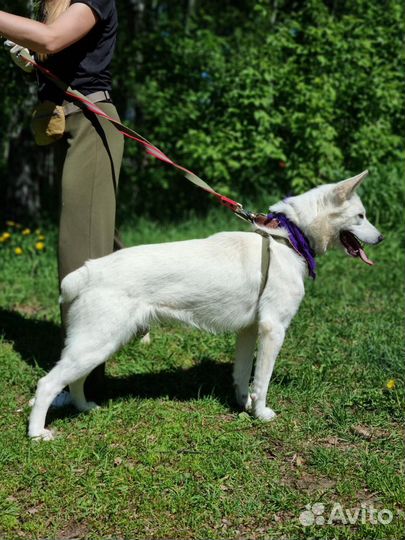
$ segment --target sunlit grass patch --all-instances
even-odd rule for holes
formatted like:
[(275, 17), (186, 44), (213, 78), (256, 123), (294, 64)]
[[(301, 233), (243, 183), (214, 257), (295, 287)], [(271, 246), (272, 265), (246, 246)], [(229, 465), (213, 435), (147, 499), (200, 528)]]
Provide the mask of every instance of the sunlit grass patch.
[[(51, 444), (34, 444), (26, 438), (28, 403), (39, 377), (56, 361), (61, 350), (54, 229), (43, 229), (47, 250), (18, 257), (1, 246), (0, 285), (0, 362), (3, 370), (0, 380), (0, 464), (2, 475), (0, 486), (0, 537), (5, 538), (219, 538), (324, 538), (353, 539), (403, 538), (404, 523), (398, 512), (404, 503), (403, 456), (404, 377), (403, 362), (403, 257), (396, 234), (388, 234), (385, 243), (371, 250), (378, 264), (372, 269), (337, 252), (320, 259), (317, 281), (307, 283), (307, 295), (288, 332), (275, 369), (268, 398), (278, 417), (267, 425), (236, 409), (231, 378), (235, 335), (211, 335), (178, 326), (152, 328), (150, 346), (134, 340), (113, 357), (107, 367), (106, 396), (99, 410), (83, 415), (70, 408), (51, 412), (48, 419), (59, 435)], [(219, 217), (217, 222), (192, 219), (175, 227), (143, 222), (122, 230), (125, 245), (190, 238), (236, 227), (232, 219)], [(346, 511), (374, 508), (393, 512), (390, 524), (364, 522), (327, 524), (327, 519), (336, 502)], [(299, 516), (318, 503), (324, 505), (324, 524), (303, 525)], [(13, 226), (19, 240), (32, 243), (35, 230), (25, 237)]]

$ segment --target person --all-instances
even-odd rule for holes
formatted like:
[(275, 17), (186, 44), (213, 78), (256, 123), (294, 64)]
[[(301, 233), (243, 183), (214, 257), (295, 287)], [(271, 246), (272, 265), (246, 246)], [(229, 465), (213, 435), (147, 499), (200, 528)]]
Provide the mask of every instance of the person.
[[(60, 188), (60, 204), (58, 264), (60, 282), (69, 273), (83, 265), (86, 260), (101, 257), (112, 252), (114, 248), (116, 201), (119, 174), (122, 160), (124, 143), (122, 134), (106, 119), (98, 117), (84, 108), (75, 107), (66, 100), (64, 92), (41, 72), (37, 70), (38, 96), (40, 102), (49, 101), (64, 108), (66, 119), (65, 131), (62, 138), (54, 143), (56, 171)], [(7, 39), (13, 60), (27, 72), (31, 67), (20, 52), (25, 48), (34, 54), (34, 58), (72, 89), (79, 91), (111, 117), (119, 119), (116, 109), (111, 99), (111, 75), (110, 68), (117, 35), (117, 12), (114, 0), (41, 0), (39, 21), (0, 11), (0, 35)], [(104, 365), (89, 377), (93, 381), (85, 388), (93, 400), (101, 397), (104, 375)], [(67, 306), (61, 306), (62, 326), (66, 324)]]

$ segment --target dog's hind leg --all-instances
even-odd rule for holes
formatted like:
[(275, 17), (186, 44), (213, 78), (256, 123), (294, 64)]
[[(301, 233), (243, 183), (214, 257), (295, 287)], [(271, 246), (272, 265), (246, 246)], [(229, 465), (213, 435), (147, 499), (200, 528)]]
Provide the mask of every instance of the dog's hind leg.
[(256, 344), (257, 332), (257, 323), (241, 330), (238, 335), (237, 339), (235, 360), (233, 374), (233, 378), (235, 390), (236, 400), (239, 406), (245, 410), (250, 410), (251, 406), (251, 398), (249, 394), (249, 383), (252, 369), (253, 359)]
[(89, 352), (87, 343), (84, 348), (68, 346), (64, 349), (61, 359), (53, 369), (44, 377), (38, 382), (34, 405), (30, 417), (28, 435), (33, 438), (38, 438), (49, 440), (53, 438), (52, 432), (44, 427), (48, 409), (53, 400), (56, 396), (66, 385), (73, 385), (73, 393), (72, 397), (76, 406), (81, 410), (89, 410), (96, 405), (86, 401), (83, 390), (83, 383), (88, 374), (96, 367), (105, 362), (116, 349), (116, 343), (109, 344), (94, 352)]
[(56, 381), (52, 380), (51, 374), (56, 368), (53, 369), (48, 375), (39, 380), (37, 387), (36, 395), (30, 417), (28, 433), (30, 437), (47, 440), (53, 439), (53, 433), (49, 430), (45, 429), (45, 421), (47, 412), (50, 405), (59, 392), (64, 388), (64, 384), (56, 384)]
[(84, 293), (74, 301), (69, 311), (66, 345), (59, 362), (48, 374), (39, 381), (34, 406), (31, 413), (29, 425), (29, 437), (48, 439), (52, 438), (52, 433), (44, 428), (48, 408), (55, 397), (65, 386), (71, 385), (72, 397), (75, 404), (80, 410), (88, 410), (95, 405), (86, 401), (83, 389), (83, 383), (88, 374), (98, 366), (103, 363), (126, 342), (135, 334), (138, 328), (148, 325), (150, 312), (147, 306), (134, 306), (131, 298), (126, 295), (120, 295), (113, 291), (95, 288)]

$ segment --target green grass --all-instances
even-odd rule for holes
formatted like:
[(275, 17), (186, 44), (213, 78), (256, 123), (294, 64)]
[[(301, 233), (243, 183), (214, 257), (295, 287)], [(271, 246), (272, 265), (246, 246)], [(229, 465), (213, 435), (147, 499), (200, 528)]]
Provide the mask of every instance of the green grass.
[[(279, 414), (274, 422), (265, 425), (236, 410), (233, 400), (231, 378), (234, 335), (209, 335), (181, 327), (156, 328), (152, 332), (152, 343), (148, 348), (134, 341), (109, 362), (106, 399), (101, 409), (85, 415), (69, 409), (50, 412), (49, 420), (59, 435), (53, 443), (33, 443), (26, 438), (28, 403), (38, 379), (58, 358), (60, 343), (54, 230), (46, 230), (46, 252), (35, 253), (33, 234), (24, 237), (12, 228), (13, 236), (0, 246), (0, 362), (2, 375), (0, 381), (0, 537), (6, 539), (24, 538), (227, 539), (331, 538), (342, 539), (401, 539), (404, 534), (404, 524), (403, 435), (404, 374), (403, 369), (403, 257), (398, 235), (389, 232), (383, 245), (367, 250), (377, 265), (371, 268), (336, 252), (320, 258), (317, 281), (308, 281), (306, 298), (291, 326), (277, 363), (269, 393), (269, 404)], [(170, 226), (141, 221), (122, 231), (126, 245), (196, 237), (224, 229), (247, 227), (220, 208), (206, 219)], [(394, 515), (390, 524), (372, 524), (368, 518), (355, 522), (303, 526), (299, 519), (307, 504), (324, 503), (326, 520), (336, 502), (345, 510), (389, 509)], [(25, 248), (22, 256), (13, 254), (17, 244)], [(389, 390), (386, 384), (394, 378), (396, 387)]]

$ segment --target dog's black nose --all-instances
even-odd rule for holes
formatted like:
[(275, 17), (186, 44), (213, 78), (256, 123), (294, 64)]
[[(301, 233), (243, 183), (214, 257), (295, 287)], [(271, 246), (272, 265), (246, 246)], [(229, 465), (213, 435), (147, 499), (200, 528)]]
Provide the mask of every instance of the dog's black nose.
[(383, 241), (384, 240), (384, 236), (381, 234), (380, 234), (377, 240), (377, 243), (379, 243)]

